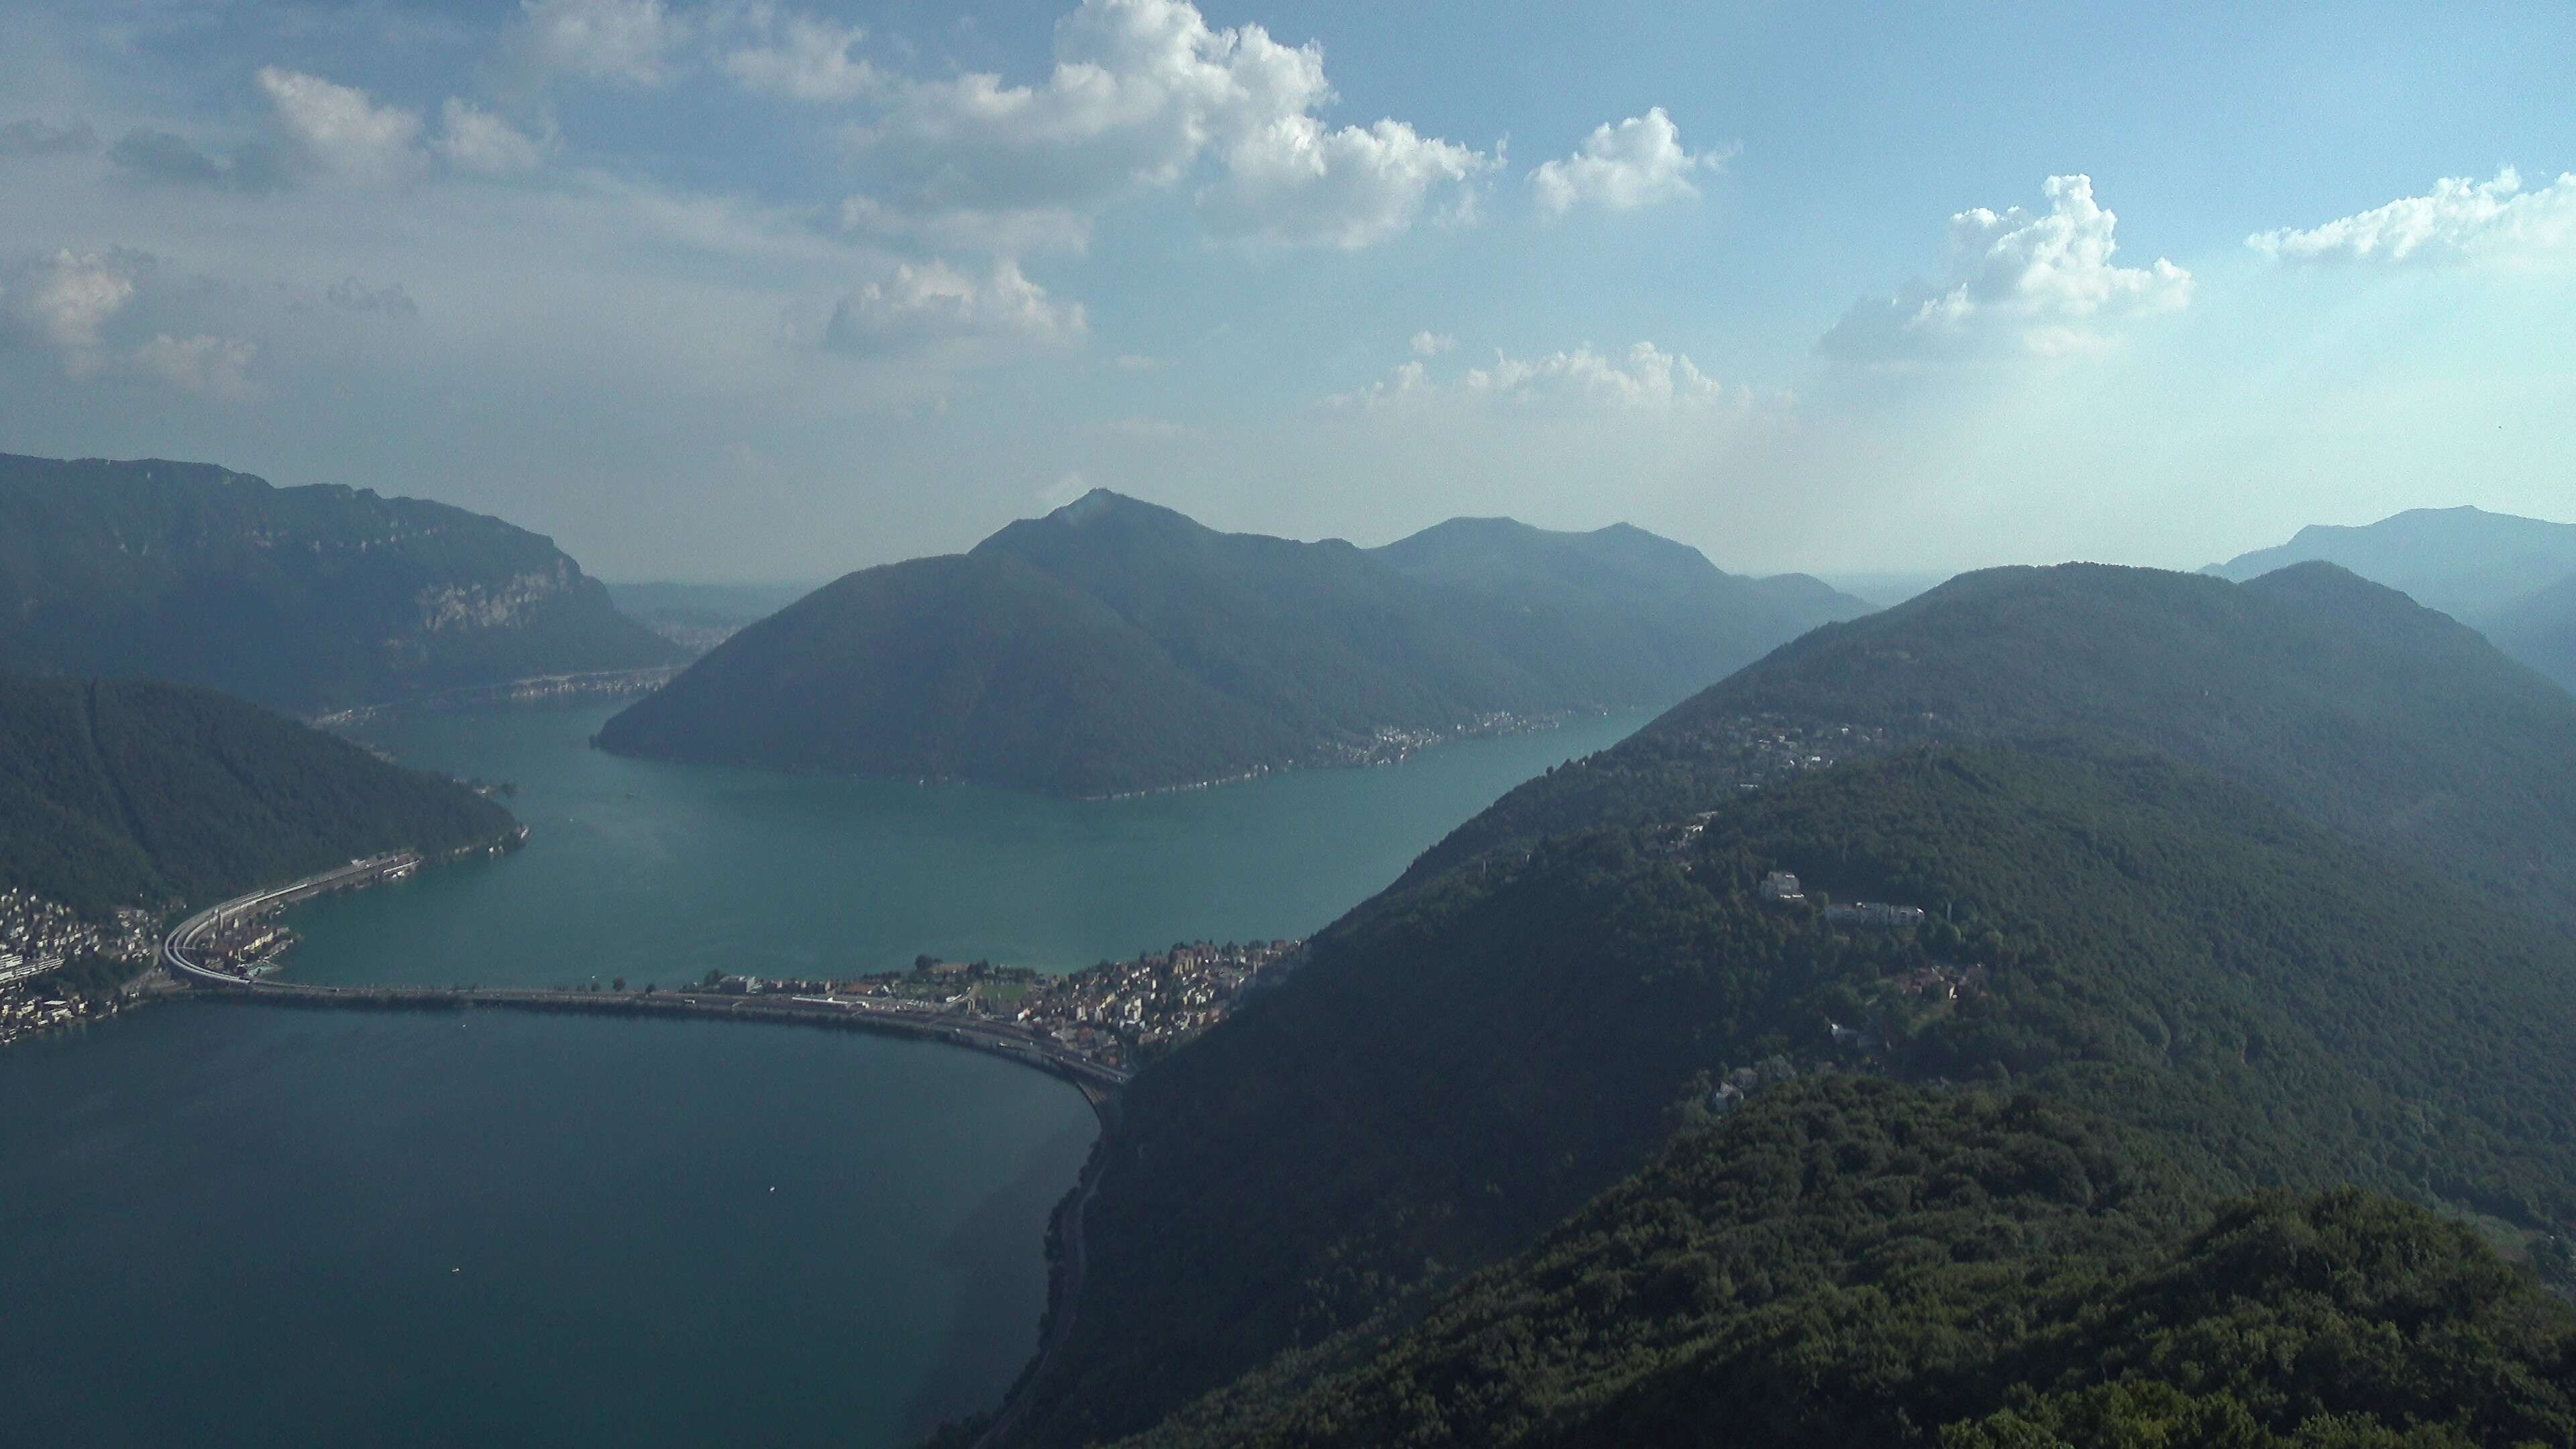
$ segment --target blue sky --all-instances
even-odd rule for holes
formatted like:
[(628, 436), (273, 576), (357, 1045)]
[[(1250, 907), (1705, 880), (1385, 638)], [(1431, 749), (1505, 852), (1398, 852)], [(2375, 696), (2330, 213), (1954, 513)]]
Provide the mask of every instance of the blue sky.
[(6, 0), (0, 71), (0, 451), (212, 459), (286, 483), (339, 481), (455, 501), (549, 532), (608, 577), (805, 578), (949, 548), (1099, 484), (1174, 504), (1219, 526), (1379, 542), (1456, 513), (1507, 513), (1561, 528), (1628, 520), (1687, 540), (1729, 568), (1925, 571), (2074, 557), (2192, 567), (2324, 522), (2453, 503), (2576, 518), (2576, 23), (2563, 6), (2030, 6), (1189, 4), (1142, 0), (968, 7), (735, 0), (496, 0), (448, 4)]

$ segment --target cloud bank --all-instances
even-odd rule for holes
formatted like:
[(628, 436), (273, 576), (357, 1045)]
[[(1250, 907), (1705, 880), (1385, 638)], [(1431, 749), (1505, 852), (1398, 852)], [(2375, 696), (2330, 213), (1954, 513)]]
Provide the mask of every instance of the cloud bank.
[(2525, 259), (2576, 253), (2576, 173), (2562, 174), (2553, 184), (2525, 192), (2519, 172), (2506, 166), (2491, 181), (2480, 183), (2466, 177), (2440, 178), (2428, 195), (2404, 198), (2309, 229), (2282, 229), (2251, 235), (2247, 245), (2276, 260), (2300, 263), (2356, 262), (2423, 263), (2459, 262), (2484, 258)]

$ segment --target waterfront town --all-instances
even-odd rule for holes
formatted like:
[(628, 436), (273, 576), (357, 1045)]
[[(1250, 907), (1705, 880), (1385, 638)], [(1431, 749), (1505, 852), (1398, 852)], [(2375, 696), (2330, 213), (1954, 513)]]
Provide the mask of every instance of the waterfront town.
[(692, 989), (744, 995), (781, 995), (867, 1010), (1001, 1025), (1053, 1043), (1058, 1050), (1117, 1071), (1132, 1071), (1222, 1022), (1251, 990), (1284, 977), (1304, 947), (1301, 940), (1277, 939), (1237, 943), (1185, 943), (1060, 975), (980, 961), (955, 963), (920, 956), (911, 969), (842, 980), (783, 980), (710, 973)]
[[(66, 974), (103, 979), (139, 973), (154, 955), (157, 943), (152, 915), (137, 908), (118, 909), (107, 923), (85, 920), (67, 907), (20, 889), (0, 890), (0, 1044), (114, 1011), (113, 993), (78, 989), (64, 980)], [(88, 969), (103, 962), (105, 971)]]

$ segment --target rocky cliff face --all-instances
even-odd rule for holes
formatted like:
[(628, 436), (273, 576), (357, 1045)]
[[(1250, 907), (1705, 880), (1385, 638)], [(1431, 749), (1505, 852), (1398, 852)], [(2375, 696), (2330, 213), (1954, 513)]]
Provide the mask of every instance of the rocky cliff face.
[(424, 588), (417, 597), (421, 628), (428, 633), (465, 633), (527, 626), (552, 601), (571, 592), (580, 572), (569, 558), (559, 558), (552, 568), (526, 571), (495, 583), (472, 581)]

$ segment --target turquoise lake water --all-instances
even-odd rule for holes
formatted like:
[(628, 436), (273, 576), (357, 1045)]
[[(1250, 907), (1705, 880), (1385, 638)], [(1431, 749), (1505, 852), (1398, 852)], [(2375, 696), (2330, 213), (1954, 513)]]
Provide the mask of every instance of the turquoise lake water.
[[(341, 1013), (180, 1003), (0, 1054), (0, 1440), (69, 1444), (906, 1444), (946, 1416), (993, 1403), (1033, 1351), (1044, 1294), (1042, 1228), (1097, 1131), (1081, 1097), (1053, 1078), (951, 1047), (784, 1027), (545, 1016)], [(1522, 778), (1620, 739), (1641, 717), (1445, 747), (1398, 768), (1294, 774), (1208, 791), (1109, 803), (647, 764), (587, 750), (605, 707), (422, 715), (360, 732), (407, 762), (519, 786), (512, 807), (534, 832), (523, 852), (299, 909), (296, 980), (466, 983), (675, 982), (714, 967), (743, 974), (840, 974), (902, 966), (920, 952), (1061, 969), (1182, 939), (1303, 935), (1383, 885), (1439, 836)]]

